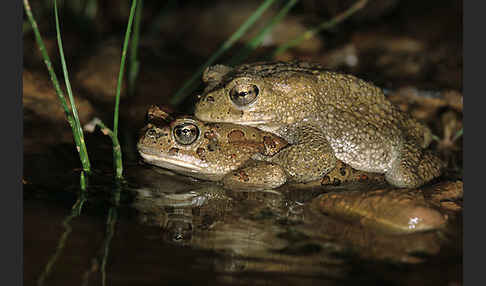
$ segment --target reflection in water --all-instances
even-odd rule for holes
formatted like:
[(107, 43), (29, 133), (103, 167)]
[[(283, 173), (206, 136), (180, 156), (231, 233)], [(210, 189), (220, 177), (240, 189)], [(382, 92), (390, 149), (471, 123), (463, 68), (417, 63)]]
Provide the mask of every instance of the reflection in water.
[[(324, 212), (320, 207), (322, 198), (334, 194), (347, 206), (356, 206), (355, 201), (367, 202), (366, 197), (374, 198), (377, 193), (362, 184), (353, 184), (336, 187), (299, 188), (288, 186), (269, 191), (245, 192), (225, 190), (213, 183), (207, 183), (165, 173), (156, 175), (150, 170), (138, 167), (127, 172), (127, 184), (122, 192), (118, 218), (106, 265), (107, 284), (119, 285), (124, 281), (144, 281), (151, 285), (163, 280), (170, 284), (176, 281), (194, 285), (200, 278), (213, 285), (237, 284), (242, 285), (308, 285), (355, 285), (359, 281), (360, 285), (425, 285), (431, 279), (438, 283), (428, 283), (442, 286), (444, 281), (461, 281), (462, 233), (461, 216), (455, 218), (450, 212), (446, 227), (436, 230), (398, 235), (381, 231), (357, 220), (346, 218), (338, 213)], [(106, 221), (112, 195), (111, 183), (95, 189), (96, 181), (94, 176), (84, 213), (73, 222), (73, 229), (66, 246), (45, 285), (65, 285), (65, 280), (74, 277), (88, 277), (84, 280), (94, 285), (100, 285), (100, 249), (107, 238)], [(55, 252), (63, 228), (58, 226), (57, 231), (44, 231), (62, 222), (72, 205), (74, 194), (65, 207), (35, 207), (40, 202), (32, 199), (26, 204), (25, 227), (26, 281), (35, 283), (44, 269), (44, 265)], [(462, 184), (440, 184), (431, 190), (444, 190), (440, 193), (424, 191), (421, 200), (450, 207), (454, 198), (461, 198)], [(396, 197), (383, 195), (379, 201), (386, 201)], [(457, 210), (457, 205), (449, 210)]]
[[(322, 188), (299, 190), (289, 187), (266, 191), (235, 191), (225, 190), (212, 183), (206, 183), (198, 185), (190, 184), (184, 189), (180, 188), (175, 192), (162, 192), (160, 186), (156, 189), (148, 188), (136, 190), (136, 198), (133, 205), (139, 212), (139, 218), (142, 223), (160, 227), (162, 240), (190, 248), (214, 251), (219, 254), (212, 258), (198, 257), (199, 263), (212, 264), (216, 270), (225, 273), (288, 273), (313, 277), (342, 278), (349, 277), (353, 265), (363, 260), (374, 260), (398, 263), (415, 263), (424, 262), (430, 257), (438, 254), (442, 245), (448, 243), (450, 239), (444, 239), (442, 234), (445, 230), (396, 235), (365, 227), (358, 223), (348, 222), (325, 215), (315, 209), (315, 203), (309, 203), (318, 199), (318, 195), (326, 191)], [(229, 281), (235, 277), (222, 275)], [(351, 190), (354, 186), (363, 188), (358, 185), (350, 185)], [(340, 193), (347, 188), (339, 188)]]
[(168, 215), (167, 225), (165, 226), (166, 232), (166, 239), (170, 241), (178, 242), (189, 241), (192, 237), (192, 216), (187, 215), (186, 216), (183, 211), (177, 212)]
[(303, 224), (304, 218), (303, 203), (290, 200), (284, 192), (275, 191), (243, 192), (226, 191), (215, 184), (208, 184), (198, 189), (180, 193), (155, 193), (150, 197), (147, 189), (141, 191), (134, 204), (140, 212), (140, 218), (143, 222), (161, 227), (162, 231), (161, 237), (168, 242), (201, 249), (213, 250), (222, 255), (203, 262), (213, 264), (216, 269), (223, 272), (282, 272), (300, 274), (326, 275), (332, 277), (343, 276), (342, 271), (346, 269), (343, 265), (343, 259), (322, 252), (322, 248), (305, 235), (299, 235), (299, 231), (292, 229), (298, 225)]

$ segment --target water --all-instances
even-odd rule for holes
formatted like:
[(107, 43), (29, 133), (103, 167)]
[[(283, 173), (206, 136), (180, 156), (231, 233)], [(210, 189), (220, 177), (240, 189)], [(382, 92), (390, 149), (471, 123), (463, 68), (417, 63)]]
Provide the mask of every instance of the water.
[[(397, 285), (462, 285), (462, 215), (452, 219), (446, 229), (416, 234), (398, 235), (363, 227), (358, 223), (354, 223), (327, 216), (312, 208), (309, 202), (315, 197), (330, 189), (320, 188), (298, 190), (286, 187), (277, 190), (261, 192), (240, 192), (221, 189), (217, 184), (198, 181), (183, 177), (157, 172), (152, 168), (132, 163), (125, 170), (126, 182), (122, 187), (118, 208), (113, 203), (113, 185), (108, 174), (97, 172), (91, 180), (82, 214), (68, 222), (72, 232), (67, 233), (63, 225), (77, 199), (77, 172), (60, 172), (66, 166), (59, 166), (59, 172), (52, 168), (41, 183), (27, 183), (24, 187), (24, 285), (34, 285), (40, 281), (45, 285), (100, 285), (103, 278), (102, 266), (104, 254), (108, 248), (104, 273), (107, 285), (193, 285), (198, 283), (216, 285)], [(107, 222), (110, 209), (117, 214), (112, 239)], [(54, 259), (60, 240), (64, 235), (66, 243)], [(332, 191), (342, 191), (346, 189), (341, 187)], [(32, 174), (26, 169), (26, 177)]]

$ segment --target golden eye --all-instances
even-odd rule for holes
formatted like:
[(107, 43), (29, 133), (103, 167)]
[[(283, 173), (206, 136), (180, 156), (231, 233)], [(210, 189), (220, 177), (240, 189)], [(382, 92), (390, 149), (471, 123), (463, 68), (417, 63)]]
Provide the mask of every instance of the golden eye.
[(233, 102), (235, 104), (238, 106), (244, 106), (248, 105), (252, 103), (256, 100), (259, 93), (259, 90), (257, 86), (252, 84), (249, 84), (245, 85), (238, 85), (232, 88), (229, 94), (230, 98)]
[(199, 129), (196, 125), (189, 123), (184, 123), (174, 127), (173, 132), (173, 134), (177, 142), (182, 145), (188, 145), (193, 143), (199, 136)]

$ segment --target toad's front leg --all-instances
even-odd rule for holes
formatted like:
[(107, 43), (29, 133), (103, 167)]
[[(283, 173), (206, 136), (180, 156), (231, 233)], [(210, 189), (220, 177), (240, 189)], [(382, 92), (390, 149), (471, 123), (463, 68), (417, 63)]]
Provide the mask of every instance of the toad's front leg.
[(336, 167), (337, 160), (329, 143), (319, 131), (311, 127), (304, 127), (300, 129), (297, 143), (280, 150), (277, 154), (272, 157), (264, 158), (263, 159), (281, 166), (287, 174), (289, 181), (303, 183), (320, 179)]

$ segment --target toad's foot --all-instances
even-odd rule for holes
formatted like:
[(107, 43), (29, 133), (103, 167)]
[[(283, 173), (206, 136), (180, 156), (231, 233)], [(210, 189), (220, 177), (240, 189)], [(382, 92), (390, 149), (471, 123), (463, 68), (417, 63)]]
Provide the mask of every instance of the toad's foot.
[(386, 180), (391, 184), (398, 187), (409, 188), (418, 187), (441, 175), (442, 170), (446, 165), (434, 154), (430, 151), (424, 150), (418, 146), (412, 143), (406, 143), (401, 151), (401, 155), (393, 162), (391, 170), (385, 174)]
[(251, 160), (243, 167), (235, 171), (233, 171), (224, 176), (222, 180), (223, 186), (228, 189), (243, 190), (260, 190), (276, 188), (284, 184), (287, 180), (287, 176), (284, 170), (278, 165), (274, 163), (262, 161), (255, 161)]

